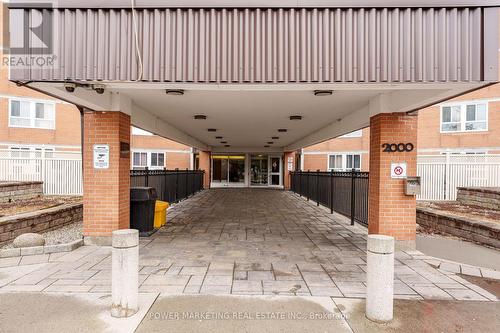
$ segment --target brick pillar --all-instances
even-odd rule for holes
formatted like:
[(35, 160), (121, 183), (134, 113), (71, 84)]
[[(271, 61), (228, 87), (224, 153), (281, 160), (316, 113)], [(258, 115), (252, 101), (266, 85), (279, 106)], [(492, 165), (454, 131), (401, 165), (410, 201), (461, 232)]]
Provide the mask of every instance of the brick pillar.
[(210, 172), (211, 174), (210, 165), (211, 165), (210, 160), (210, 152), (208, 151), (200, 151), (199, 154), (199, 169), (205, 171), (204, 180), (204, 188), (207, 189), (210, 187)]
[(283, 171), (284, 179), (284, 187), (286, 190), (290, 189), (291, 184), (290, 173), (288, 166), (289, 166), (289, 158), (291, 158), (292, 164), (292, 170), (293, 172), (296, 168), (295, 163), (295, 152), (285, 152), (284, 157), (284, 164), (283, 168), (284, 172)]
[[(130, 116), (120, 112), (102, 112), (84, 111), (84, 137), (83, 156), (84, 182), (83, 186), (84, 192), (84, 223), (83, 232), (86, 244), (111, 244), (111, 234), (113, 230), (129, 228), (130, 222), (130, 155), (126, 153), (120, 155), (120, 142), (130, 144)], [(109, 167), (101, 169), (94, 167), (93, 149), (95, 144), (102, 144), (109, 145)]]
[[(370, 172), (369, 179), (369, 234), (380, 234), (393, 236), (398, 241), (405, 241), (403, 246), (414, 247), (416, 228), (416, 197), (404, 195), (405, 179), (391, 178), (391, 163), (407, 162), (407, 176), (416, 176), (417, 146), (417, 116), (408, 115), (400, 113), (392, 114), (379, 114), (370, 118), (370, 163), (369, 168)], [(383, 152), (383, 143), (412, 143), (415, 148), (410, 152)]]

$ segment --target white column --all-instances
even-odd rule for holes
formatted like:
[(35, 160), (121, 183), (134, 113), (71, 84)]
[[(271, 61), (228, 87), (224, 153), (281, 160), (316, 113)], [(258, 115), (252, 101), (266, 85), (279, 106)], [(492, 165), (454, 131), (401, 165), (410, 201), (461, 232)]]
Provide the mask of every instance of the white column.
[(366, 317), (371, 320), (377, 322), (386, 322), (393, 319), (393, 300), (394, 278), (394, 238), (390, 236), (372, 234), (368, 235), (367, 248), (367, 283), (366, 306)]
[(111, 315), (114, 317), (128, 317), (134, 315), (138, 310), (138, 289), (139, 251), (139, 235), (138, 230), (132, 229), (120, 229), (112, 232), (112, 300)]

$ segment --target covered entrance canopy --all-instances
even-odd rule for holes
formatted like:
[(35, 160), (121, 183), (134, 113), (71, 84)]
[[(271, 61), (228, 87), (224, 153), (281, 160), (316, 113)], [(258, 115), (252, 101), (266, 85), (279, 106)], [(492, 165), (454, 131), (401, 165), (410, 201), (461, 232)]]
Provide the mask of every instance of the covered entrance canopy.
[[(88, 178), (97, 177), (116, 185), (116, 201), (124, 202), (128, 185), (122, 177), (130, 133), (126, 130), (130, 124), (194, 147), (200, 151), (200, 168), (210, 170), (209, 155), (217, 153), (278, 153), (294, 161), (293, 152), (301, 148), (371, 125), (370, 171), (376, 176), (370, 178), (371, 209), (374, 232), (391, 233), (393, 229), (378, 228), (378, 217), (382, 216), (380, 193), (391, 193), (380, 184), (398, 184), (392, 189), (405, 204), (400, 209), (414, 209), (414, 198), (406, 198), (402, 193), (403, 180), (390, 180), (388, 172), (391, 161), (408, 163), (408, 174), (415, 173), (416, 150), (395, 155), (382, 154), (380, 147), (383, 142), (415, 142), (416, 124), (412, 111), (498, 80), (498, 10), (492, 1), (441, 1), (430, 4), (419, 0), (360, 2), (355, 6), (346, 1), (279, 1), (256, 4), (250, 1), (212, 1), (209, 5), (195, 1), (136, 1), (132, 10), (128, 1), (111, 2), (62, 0), (57, 3), (58, 7), (41, 9), (26, 2), (10, 4), (11, 46), (23, 45), (30, 55), (38, 51), (43, 56), (56, 56), (39, 67), (36, 62), (21, 67), (11, 66), (10, 79), (78, 105), (86, 112), (85, 128)], [(110, 168), (117, 167), (111, 178), (105, 171), (91, 168), (92, 144), (112, 140)], [(19, 21), (33, 22), (40, 17), (51, 24), (38, 30), (37, 37), (50, 47), (40, 49), (39, 40), (20, 34)], [(114, 228), (125, 227), (128, 204), (118, 209), (109, 228), (88, 228), (85, 234), (106, 235)], [(414, 212), (413, 226), (400, 228), (401, 238), (414, 237)], [(89, 182), (87, 188), (89, 203), (100, 196)], [(96, 221), (101, 214), (99, 209), (88, 212), (89, 220)]]

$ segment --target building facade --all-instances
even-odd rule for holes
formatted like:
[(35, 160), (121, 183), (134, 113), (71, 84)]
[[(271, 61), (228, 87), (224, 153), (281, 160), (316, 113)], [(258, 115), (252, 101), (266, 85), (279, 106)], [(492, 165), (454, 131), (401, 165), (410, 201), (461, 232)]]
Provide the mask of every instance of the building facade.
[[(451, 154), (500, 154), (500, 84), (494, 84), (418, 111), (418, 130), (417, 149), (418, 155)], [(362, 171), (369, 171), (369, 151), (370, 129), (369, 127), (301, 149), (302, 159), (299, 169), (304, 170), (341, 171), (354, 169)]]
[[(397, 3), (390, 1), (359, 1), (355, 3), (342, 1), (272, 1), (264, 5), (249, 1), (213, 1), (203, 4), (198, 1), (142, 1), (131, 8), (128, 2), (104, 3), (96, 0), (78, 1), (61, 0), (53, 7), (41, 9), (30, 3), (9, 4), (11, 40), (10, 62), (39, 48), (16, 19), (45, 15), (49, 22), (47, 35), (56, 36), (57, 46), (40, 54), (41, 65), (11, 66), (9, 79), (77, 105), (84, 110), (84, 230), (85, 243), (109, 244), (111, 231), (129, 227), (130, 157), (122, 147), (129, 147), (131, 125), (198, 149), (198, 168), (217, 178), (252, 183), (251, 166), (267, 160), (268, 184), (280, 178), (287, 189), (288, 171), (293, 171), (296, 151), (370, 125), (369, 162), (369, 233), (394, 236), (397, 241), (414, 244), (416, 229), (416, 197), (404, 191), (406, 179), (391, 176), (392, 163), (406, 163), (409, 177), (417, 173), (417, 150), (402, 151), (395, 155), (382, 151), (381, 144), (406, 142), (416, 144), (418, 123), (415, 111), (443, 100), (499, 81), (499, 9), (489, 2), (466, 1), (458, 5), (448, 0), (435, 3), (413, 0)], [(103, 168), (92, 155), (93, 145), (107, 147), (103, 155), (109, 157)], [(282, 177), (269, 177), (269, 166), (284, 173)], [(451, 116), (450, 128), (456, 125), (457, 116)], [(351, 164), (363, 163), (351, 154)], [(55, 56), (57, 61), (43, 62), (49, 56)], [(260, 172), (255, 172), (254, 182), (261, 180)], [(205, 185), (216, 179), (205, 177)]]

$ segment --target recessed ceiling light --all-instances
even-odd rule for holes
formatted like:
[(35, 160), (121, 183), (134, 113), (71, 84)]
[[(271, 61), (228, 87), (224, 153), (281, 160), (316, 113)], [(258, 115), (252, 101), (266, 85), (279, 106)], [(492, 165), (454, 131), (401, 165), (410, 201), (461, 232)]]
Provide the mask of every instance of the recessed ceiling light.
[(277, 140), (280, 138), (276, 136), (273, 136), (272, 138), (273, 140)]
[(194, 119), (199, 120), (204, 120), (208, 118), (204, 115), (196, 115), (195, 114)]
[(271, 147), (268, 145), (264, 145), (265, 148)]
[(207, 131), (210, 132), (215, 132), (218, 130), (214, 128), (208, 128)]
[(184, 90), (182, 89), (167, 89), (166, 92), (167, 96), (168, 95), (180, 96), (184, 94)]
[(227, 141), (222, 141), (219, 143), (223, 144), (227, 144)]
[(230, 145), (228, 144), (226, 144), (225, 147), (230, 147)]
[(314, 90), (314, 95), (317, 96), (327, 96), (332, 95), (333, 91), (331, 90)]
[(278, 129), (278, 132), (287, 132), (287, 129), (281, 128), (282, 129)]
[(267, 142), (267, 144), (270, 144), (268, 145), (275, 143), (271, 141)]
[(222, 139), (224, 137), (220, 136), (217, 136), (214, 138), (218, 139)]
[(298, 115), (293, 115), (288, 118), (291, 120), (302, 120), (302, 116)]

